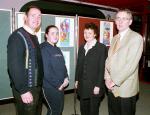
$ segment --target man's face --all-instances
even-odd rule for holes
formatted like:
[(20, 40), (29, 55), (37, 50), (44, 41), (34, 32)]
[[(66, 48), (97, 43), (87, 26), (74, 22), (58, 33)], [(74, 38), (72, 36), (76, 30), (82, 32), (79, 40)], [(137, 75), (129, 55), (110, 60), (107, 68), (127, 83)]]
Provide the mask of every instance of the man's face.
[(127, 29), (128, 28), (130, 28), (128, 27), (132, 24), (132, 20), (130, 16), (131, 15), (129, 15), (125, 12), (118, 12), (116, 16), (115, 22), (117, 27), (118, 31), (121, 32)]
[(25, 17), (25, 22), (27, 26), (29, 26), (34, 32), (38, 27), (39, 29), (39, 27), (41, 23), (41, 11), (40, 10), (35, 8), (31, 8), (28, 13)]

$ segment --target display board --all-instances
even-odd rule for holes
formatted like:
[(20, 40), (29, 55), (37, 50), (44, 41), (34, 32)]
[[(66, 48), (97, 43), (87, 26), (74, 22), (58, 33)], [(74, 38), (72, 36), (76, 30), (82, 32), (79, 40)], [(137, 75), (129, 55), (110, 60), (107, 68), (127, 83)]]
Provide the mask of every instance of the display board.
[(9, 36), (11, 32), (11, 12), (10, 10), (6, 10), (0, 9), (0, 51), (1, 49), (0, 53), (1, 51), (0, 56), (0, 100), (6, 99), (7, 98), (11, 98), (12, 96), (10, 85), (9, 78), (7, 71), (7, 41)]
[[(76, 40), (75, 35), (75, 17), (54, 15), (44, 14), (42, 16), (42, 24), (40, 29), (38, 33), (37, 32), (38, 39), (40, 43), (44, 42), (44, 34), (45, 28), (49, 25), (55, 25), (59, 28), (60, 32), (60, 39), (57, 45), (57, 46), (61, 48), (62, 51), (65, 58), (65, 60), (69, 76), (69, 80), (70, 80), (69, 86), (66, 90), (72, 89), (74, 88), (75, 64), (76, 56), (75, 58), (76, 53), (75, 51), (77, 46), (75, 40)], [(1, 22), (0, 33), (1, 36), (0, 41), (0, 47), (1, 51), (0, 58), (0, 85), (0, 100), (8, 99), (13, 97), (10, 85), (10, 82), (7, 70), (7, 44), (8, 38), (11, 33), (12, 24), (11, 23), (12, 18), (11, 11), (0, 10), (0, 24)], [(15, 30), (16, 29), (20, 27), (23, 26), (24, 22), (23, 17), (24, 19), (24, 13), (22, 12), (16, 12), (15, 15), (15, 21), (13, 22), (15, 26)]]
[(100, 20), (97, 18), (92, 18), (79, 16), (78, 19), (78, 25), (79, 29), (78, 30), (79, 40), (78, 44), (79, 42), (79, 47), (80, 45), (85, 43), (84, 38), (84, 27), (86, 23), (91, 23), (91, 22), (95, 24), (96, 24), (96, 25), (98, 28), (99, 30)]
[(115, 25), (114, 26), (114, 21), (102, 20), (98, 18), (94, 18), (86, 17), (79, 16), (78, 19), (78, 24), (79, 30), (78, 28), (79, 41), (78, 43), (80, 47), (80, 45), (85, 43), (84, 38), (84, 32), (83, 34), (84, 30), (84, 27), (86, 23), (91, 23), (91, 22), (95, 24), (96, 24), (97, 28), (98, 26), (99, 32), (99, 36), (98, 41), (101, 43), (105, 44), (106, 46), (110, 46), (110, 43), (112, 39), (114, 34), (116, 34), (116, 31), (114, 31)]
[(42, 22), (41, 31), (42, 35), (41, 39), (43, 40), (41, 40), (43, 43), (44, 39), (44, 34), (45, 28), (49, 25), (56, 25), (59, 29), (59, 40), (57, 44), (58, 48), (59, 46), (62, 51), (65, 59), (65, 61), (69, 76), (69, 86), (66, 90), (72, 89), (74, 88), (74, 84), (75, 68), (76, 52), (76, 48), (77, 44), (76, 46), (77, 43), (75, 42), (77, 38), (74, 36), (76, 36), (75, 33), (75, 17), (65, 16), (54, 15), (44, 14), (46, 15), (42, 15)]
[[(54, 15), (46, 14), (42, 14), (42, 22), (41, 27), (37, 34), (39, 42), (41, 43), (44, 42), (44, 36), (45, 30), (48, 25), (56, 25), (59, 29), (59, 40), (57, 44), (57, 46), (61, 49), (65, 59), (65, 62), (69, 76), (69, 85), (66, 90), (72, 89), (74, 88), (74, 84), (75, 68), (75, 64), (76, 56), (75, 58), (76, 45), (77, 47), (75, 40), (75, 17), (71, 16)], [(24, 18), (24, 13), (22, 12), (16, 12), (16, 28), (22, 27), (24, 23), (23, 16)]]
[[(57, 46), (61, 48), (62, 51), (65, 58), (65, 61), (69, 76), (69, 82), (70, 80), (69, 86), (66, 90), (74, 89), (75, 65), (76, 67), (76, 54), (79, 44), (85, 43), (84, 42), (84, 36), (83, 32), (85, 23), (89, 22), (93, 22), (99, 27), (100, 31), (100, 35), (105, 32), (101, 32), (101, 30), (107, 30), (107, 32), (111, 32), (112, 25), (107, 23), (106, 22), (106, 26), (104, 22), (101, 24), (101, 22), (102, 20), (95, 18), (73, 16), (53, 15), (47, 14), (42, 14), (42, 24), (40, 29), (38, 33), (37, 32), (38, 39), (40, 43), (44, 42), (44, 34), (45, 30), (48, 25), (55, 25), (59, 28), (60, 38), (58, 44), (57, 42)], [(1, 23), (0, 32), (0, 47), (1, 51), (0, 58), (0, 100), (8, 99), (13, 97), (10, 85), (10, 82), (7, 70), (7, 42), (8, 38), (11, 33), (12, 24), (15, 25), (15, 29), (19, 28), (19, 27), (23, 26), (24, 22), (23, 17), (24, 19), (24, 13), (22, 12), (16, 12), (15, 15), (15, 21), (13, 21), (13, 24), (11, 22), (12, 18), (11, 11), (0, 10), (0, 25)], [(99, 42), (100, 41), (101, 37), (100, 36)]]

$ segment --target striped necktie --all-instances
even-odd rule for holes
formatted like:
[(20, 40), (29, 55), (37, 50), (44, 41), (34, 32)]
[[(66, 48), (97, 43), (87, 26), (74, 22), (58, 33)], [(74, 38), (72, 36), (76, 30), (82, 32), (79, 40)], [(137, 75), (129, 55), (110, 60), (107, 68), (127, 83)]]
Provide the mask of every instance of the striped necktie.
[(119, 49), (120, 45), (120, 35), (118, 35), (117, 39), (112, 50), (114, 50), (112, 52), (114, 53)]

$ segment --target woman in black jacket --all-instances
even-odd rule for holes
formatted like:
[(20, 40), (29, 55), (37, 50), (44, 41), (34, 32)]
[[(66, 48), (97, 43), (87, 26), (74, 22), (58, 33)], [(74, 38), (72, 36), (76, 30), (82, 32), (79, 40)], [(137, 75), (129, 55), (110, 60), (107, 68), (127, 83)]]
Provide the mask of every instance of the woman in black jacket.
[(85, 25), (84, 34), (84, 38), (86, 42), (86, 43), (80, 46), (78, 53), (78, 57), (76, 69), (75, 82), (75, 88), (77, 88), (77, 92), (80, 98), (80, 105), (81, 115), (99, 115), (99, 108), (102, 98), (102, 97), (104, 94), (105, 85), (104, 84), (104, 76), (105, 60), (107, 56), (107, 50), (106, 46), (100, 43), (95, 39), (98, 38), (98, 31), (99, 33), (97, 26), (93, 23), (88, 23), (86, 24)]

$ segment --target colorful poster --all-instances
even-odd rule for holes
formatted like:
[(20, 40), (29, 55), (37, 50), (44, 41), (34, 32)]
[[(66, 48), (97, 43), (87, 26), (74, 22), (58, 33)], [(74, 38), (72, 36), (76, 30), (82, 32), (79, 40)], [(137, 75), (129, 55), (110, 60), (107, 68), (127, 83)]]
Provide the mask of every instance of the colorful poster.
[(72, 18), (56, 17), (55, 22), (57, 24), (55, 24), (59, 29), (59, 40), (57, 44), (59, 47), (73, 47), (74, 41), (74, 19)]
[(106, 46), (110, 46), (111, 39), (113, 38), (113, 22), (105, 21), (100, 21), (100, 42), (106, 45)]

